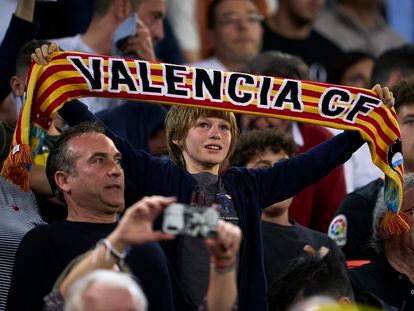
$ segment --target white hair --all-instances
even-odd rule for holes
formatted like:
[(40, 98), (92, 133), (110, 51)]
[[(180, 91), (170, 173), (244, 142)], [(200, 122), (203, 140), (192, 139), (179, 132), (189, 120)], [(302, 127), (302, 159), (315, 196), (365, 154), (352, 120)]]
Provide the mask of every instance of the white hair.
[(129, 274), (121, 272), (116, 272), (109, 270), (104, 270), (96, 270), (84, 276), (75, 282), (71, 287), (65, 302), (64, 311), (86, 311), (84, 307), (83, 295), (89, 286), (97, 283), (106, 285), (112, 288), (123, 288), (129, 291), (130, 294), (135, 298), (137, 310), (146, 311), (148, 303), (145, 295), (140, 287), (133, 278)]

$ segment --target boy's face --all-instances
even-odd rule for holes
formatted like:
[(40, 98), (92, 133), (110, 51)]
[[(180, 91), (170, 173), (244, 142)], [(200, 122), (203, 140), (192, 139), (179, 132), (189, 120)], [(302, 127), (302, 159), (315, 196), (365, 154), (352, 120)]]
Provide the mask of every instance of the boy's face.
[(226, 120), (214, 117), (203, 117), (196, 120), (193, 126), (189, 130), (184, 143), (182, 150), (186, 165), (186, 169), (191, 173), (197, 173), (205, 171), (208, 171), (214, 174), (218, 174), (220, 165), (225, 159), (229, 151), (232, 137), (230, 123)]

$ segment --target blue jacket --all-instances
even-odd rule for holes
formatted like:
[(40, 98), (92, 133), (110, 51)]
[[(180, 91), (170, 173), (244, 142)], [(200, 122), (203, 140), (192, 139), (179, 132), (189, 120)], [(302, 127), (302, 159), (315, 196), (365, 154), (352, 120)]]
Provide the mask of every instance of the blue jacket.
[[(334, 137), (303, 154), (298, 155), (288, 160), (276, 163), (273, 167), (262, 169), (230, 168), (222, 177), (225, 188), (230, 194), (239, 215), (240, 223), (243, 234), (238, 275), (239, 310), (267, 310), (266, 294), (267, 290), (264, 269), (260, 219), (262, 209), (274, 203), (291, 197), (326, 175), (333, 169), (348, 160), (351, 156), (364, 142), (358, 132), (345, 132)], [(141, 150), (133, 149), (128, 142), (107, 131), (107, 135), (111, 138), (122, 155), (126, 186), (125, 194), (127, 207), (143, 196), (154, 195), (176, 196), (179, 202), (189, 203), (196, 181), (186, 170), (177, 166), (169, 160), (161, 160)], [(60, 111), (60, 115), (71, 125), (86, 121), (97, 121), (96, 117), (82, 104), (66, 104)], [(180, 239), (163, 245), (174, 271), (179, 271), (180, 257), (178, 244)]]

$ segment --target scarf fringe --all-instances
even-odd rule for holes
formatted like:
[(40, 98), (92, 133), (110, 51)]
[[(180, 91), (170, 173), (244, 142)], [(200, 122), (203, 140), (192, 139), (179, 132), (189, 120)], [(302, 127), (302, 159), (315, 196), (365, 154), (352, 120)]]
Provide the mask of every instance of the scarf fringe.
[(392, 211), (388, 210), (384, 215), (382, 225), (385, 232), (388, 232), (393, 235), (395, 234), (397, 235), (405, 233), (410, 231), (410, 227), (407, 222), (407, 215), (403, 212), (401, 212), (401, 211), (397, 214)]
[(12, 150), (4, 163), (2, 170), (0, 174), (4, 177), (20, 187), (25, 192), (29, 191), (29, 172), (26, 166), (33, 163), (30, 146), (26, 144), (22, 144), (24, 145), (19, 145), (19, 150), (13, 154)]

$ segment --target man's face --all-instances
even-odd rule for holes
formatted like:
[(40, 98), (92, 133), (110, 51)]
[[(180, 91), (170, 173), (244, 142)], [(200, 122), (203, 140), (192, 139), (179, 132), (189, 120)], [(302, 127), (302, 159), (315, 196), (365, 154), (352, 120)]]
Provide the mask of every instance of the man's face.
[(99, 216), (116, 214), (124, 208), (124, 173), (121, 164), (121, 155), (111, 140), (103, 134), (99, 133), (87, 133), (72, 139), (68, 144), (68, 150), (71, 154), (74, 160), (74, 164), (73, 173), (67, 176), (67, 189), (63, 189), (65, 193), (65, 199), (70, 209), (70, 203), (73, 203), (94, 215)]
[(312, 23), (315, 19), (317, 15), (318, 15), (324, 4), (324, 0), (285, 0), (286, 7), (288, 14), (293, 21), (297, 24), (302, 25), (306, 25)]
[(258, 52), (261, 46), (262, 36), (261, 16), (256, 6), (252, 1), (246, 0), (222, 0), (215, 9), (214, 18), (214, 25), (210, 32), (212, 39), (214, 52), (219, 58), (232, 59), (238, 61), (247, 62), (253, 58)]
[(154, 43), (156, 43), (164, 38), (163, 22), (166, 13), (166, 9), (164, 0), (142, 0), (138, 3), (137, 10), (138, 18), (143, 21), (143, 22), (149, 30), (151, 34)]
[[(265, 168), (273, 166), (274, 164), (278, 162), (289, 158), (285, 151), (281, 151), (276, 153), (269, 149), (266, 150), (266, 151), (258, 155), (249, 161), (246, 165), (247, 168)], [(282, 214), (288, 209), (292, 202), (294, 198), (290, 198), (283, 201), (274, 204), (264, 209), (264, 213), (268, 214), (274, 217)]]
[(412, 104), (408, 104), (400, 107), (397, 117), (401, 132), (401, 139), (402, 147), (404, 162), (404, 168), (406, 172), (414, 172), (414, 101)]

